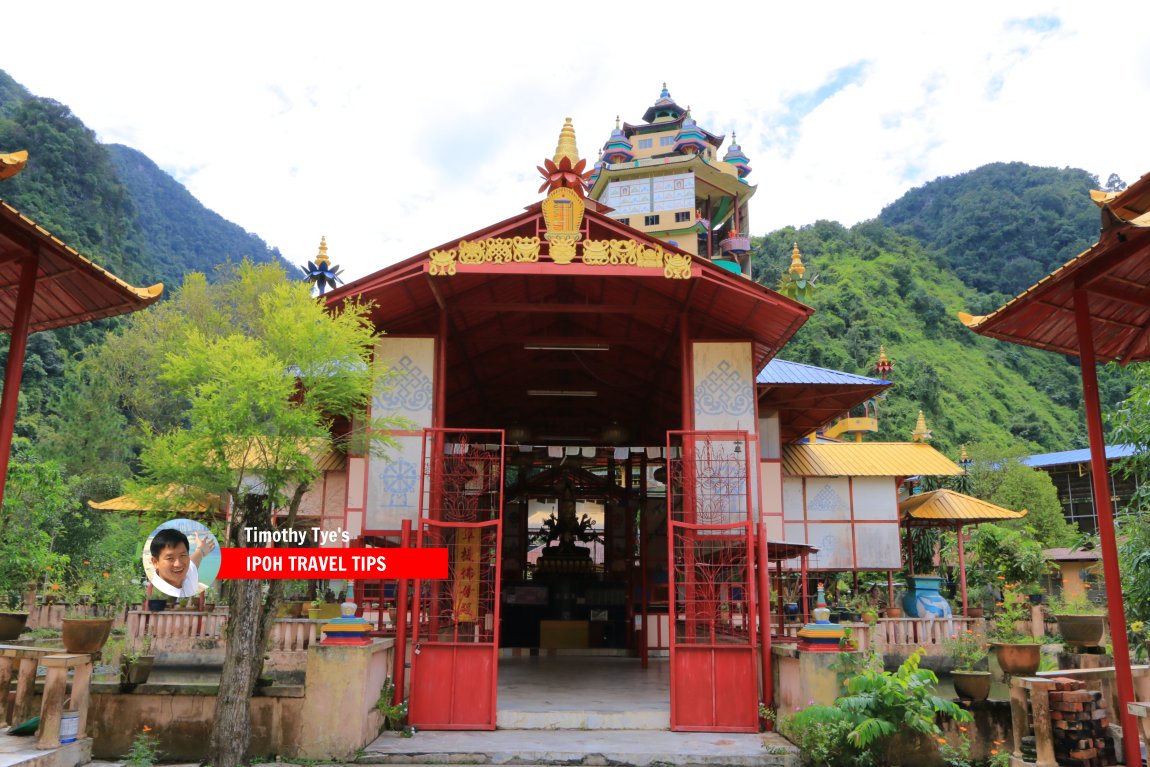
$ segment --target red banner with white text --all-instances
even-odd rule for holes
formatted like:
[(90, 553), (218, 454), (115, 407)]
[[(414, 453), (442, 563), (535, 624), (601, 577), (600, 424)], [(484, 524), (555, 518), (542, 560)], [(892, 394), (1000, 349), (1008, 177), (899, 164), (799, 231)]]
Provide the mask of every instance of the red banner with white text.
[(327, 549), (305, 548), (222, 548), (218, 578), (238, 579), (319, 579), (330, 578), (361, 579), (445, 579), (448, 574), (448, 550), (444, 548), (377, 548)]

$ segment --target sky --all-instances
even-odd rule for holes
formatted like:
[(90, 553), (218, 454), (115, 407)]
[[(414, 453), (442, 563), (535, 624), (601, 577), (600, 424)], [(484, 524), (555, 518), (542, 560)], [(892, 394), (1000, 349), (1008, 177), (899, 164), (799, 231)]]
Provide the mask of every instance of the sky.
[(666, 82), (672, 96), (713, 134), (735, 133), (753, 168), (752, 235), (831, 218), (848, 225), (871, 218), (912, 187), (1000, 160), (1085, 169), (1105, 180), (1113, 172), (1129, 183), (1150, 170), (1149, 145), (1137, 137), (1150, 121), (1150, 36), (1134, 3), (1031, 2), (705, 3), (670, 0), (645, 5), (599, 2), (256, 2), (59, 1), (6, 10), (0, 67), (35, 94), (63, 102), (106, 143), (123, 143), (144, 152), (210, 208), (264, 239), (296, 265), (314, 257), (321, 235), (347, 280), (357, 278), (516, 214), (540, 197), (537, 165), (552, 155), (565, 117), (572, 117), (581, 155), (594, 160), (618, 116), (636, 123)]

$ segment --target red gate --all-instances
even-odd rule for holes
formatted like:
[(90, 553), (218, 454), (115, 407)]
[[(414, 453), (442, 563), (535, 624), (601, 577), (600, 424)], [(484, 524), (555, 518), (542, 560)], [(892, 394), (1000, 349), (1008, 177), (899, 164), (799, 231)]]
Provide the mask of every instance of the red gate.
[(673, 618), (670, 649), (671, 727), (677, 731), (758, 732), (758, 690), (754, 579), (754, 532), (750, 491), (752, 443), (745, 432), (668, 432), (668, 505), (671, 614)]
[(429, 428), (424, 434), (421, 486), (421, 512), (417, 546), (448, 548), (449, 572), (447, 580), (416, 582), (412, 654), (412, 676), (409, 715), (410, 724), (423, 729), (454, 730), (495, 729), (498, 644), (500, 534), (503, 487), (502, 431), (467, 431)]

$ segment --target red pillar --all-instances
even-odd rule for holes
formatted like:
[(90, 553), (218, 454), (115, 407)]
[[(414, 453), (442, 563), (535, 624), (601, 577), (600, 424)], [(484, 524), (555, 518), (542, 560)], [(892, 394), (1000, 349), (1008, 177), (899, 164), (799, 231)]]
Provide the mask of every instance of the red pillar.
[(34, 256), (22, 260), (18, 291), (2, 395), (0, 395), (0, 504), (3, 499), (10, 456), (18, 399), (35, 290), (35, 285), (38, 268), (38, 257)]
[(1137, 719), (1127, 711), (1127, 705), (1134, 701), (1134, 690), (1117, 551), (1112, 502), (1109, 485), (1109, 472), (1105, 455), (1105, 443), (1101, 419), (1094, 346), (1087, 292), (1083, 289), (1075, 289), (1074, 301), (1085, 409), (1091, 456), (1091, 471), (1107, 594), (1110, 631), (1113, 647), (1119, 706), (1118, 716), (1122, 727), (1125, 759), (1127, 765), (1141, 765), (1139, 729)]
[(962, 613), (964, 617), (968, 616), (968, 598), (965, 559), (963, 531), (961, 525), (956, 525), (958, 556), (960, 575), (960, 583), (962, 606)]
[[(409, 627), (408, 618), (408, 594), (409, 582), (406, 578), (396, 582), (397, 595), (393, 678), (394, 682), (393, 705), (399, 705), (405, 697), (405, 680), (407, 633)], [(401, 548), (408, 548), (412, 546), (412, 537), (411, 520), (405, 518), (402, 522), (400, 542)]]
[[(769, 709), (773, 704), (773, 661), (771, 645), (769, 573), (766, 528), (761, 522), (758, 526), (757, 555), (758, 559), (759, 619), (762, 659), (761, 659), (763, 702)], [(769, 721), (767, 729), (773, 729)]]

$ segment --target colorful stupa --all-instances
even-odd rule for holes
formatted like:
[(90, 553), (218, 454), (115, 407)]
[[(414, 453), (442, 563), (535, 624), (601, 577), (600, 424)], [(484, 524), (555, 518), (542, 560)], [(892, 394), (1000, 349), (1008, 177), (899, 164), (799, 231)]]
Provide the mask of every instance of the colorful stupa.
[(806, 624), (798, 633), (800, 640), (799, 649), (812, 652), (838, 652), (844, 632), (842, 626), (829, 620), (830, 612), (826, 602), (823, 584), (818, 585), (816, 606), (813, 612), (814, 622)]
[(690, 111), (674, 102), (665, 83), (657, 101), (644, 112), (642, 124), (619, 123), (618, 119), (588, 180), (590, 198), (609, 207), (608, 215), (631, 227), (647, 233), (692, 254), (709, 258), (733, 272), (750, 277), (750, 242), (746, 204), (756, 189), (744, 180), (750, 169), (748, 158), (735, 143), (721, 160), (718, 155), (725, 137), (711, 133), (697, 123)]
[(329, 645), (366, 645), (372, 643), (368, 633), (372, 627), (371, 623), (360, 617), (356, 617), (357, 605), (354, 601), (354, 583), (351, 579), (347, 581), (346, 600), (340, 605), (341, 617), (327, 622), (321, 627), (324, 637), (320, 644)]

